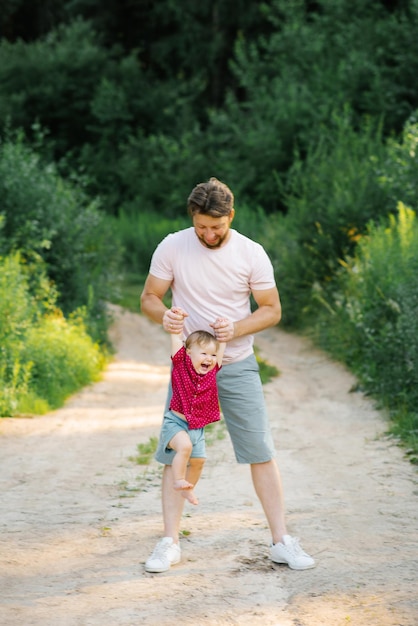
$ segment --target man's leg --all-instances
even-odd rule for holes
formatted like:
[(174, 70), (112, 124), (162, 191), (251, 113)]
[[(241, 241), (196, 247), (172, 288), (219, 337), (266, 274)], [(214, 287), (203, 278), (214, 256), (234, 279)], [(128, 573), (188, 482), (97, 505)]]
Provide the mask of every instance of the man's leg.
[(256, 493), (262, 505), (272, 534), (273, 542), (281, 541), (286, 532), (284, 513), (283, 495), (280, 474), (277, 464), (274, 459), (275, 451), (265, 404), (264, 394), (259, 374), (259, 369), (255, 356), (251, 355), (242, 361), (224, 366), (217, 375), (219, 394), (222, 408), (234, 448), (237, 461), (241, 463), (250, 464), (253, 482)]
[(294, 569), (307, 569), (315, 566), (314, 560), (301, 549), (297, 539), (287, 534), (284, 511), (284, 502), (280, 474), (275, 458), (275, 452), (265, 405), (265, 400), (255, 357), (252, 355), (243, 361), (224, 366), (218, 374), (218, 388), (222, 408), (234, 448), (237, 462), (250, 464), (254, 488), (263, 508), (272, 536), (272, 543), (270, 547), (270, 556), (275, 563), (285, 563)]
[(251, 471), (254, 487), (257, 495), (262, 505), (271, 532), (273, 543), (281, 542), (283, 537), (287, 533), (285, 521), (283, 493), (279, 469), (275, 460), (264, 463), (260, 463), (251, 465)]
[[(166, 464), (163, 471), (162, 488), (162, 504), (164, 527), (164, 536), (172, 538), (175, 543), (178, 543), (179, 537), (181, 519), (185, 501), (180, 492), (174, 490), (173, 485), (174, 479), (172, 467)], [(186, 479), (195, 486), (198, 481), (204, 465), (204, 458), (191, 458), (189, 466), (187, 470)]]
[(163, 470), (162, 487), (162, 507), (164, 527), (164, 537), (171, 537), (176, 544), (179, 538), (179, 527), (185, 501), (181, 494), (173, 489), (174, 475), (173, 468), (169, 465), (165, 465)]
[[(162, 502), (164, 526), (164, 537), (157, 543), (152, 554), (147, 560), (145, 564), (145, 570), (149, 572), (156, 573), (164, 572), (170, 569), (171, 566), (180, 562), (181, 558), (181, 550), (179, 544), (180, 523), (185, 501), (181, 491), (177, 491), (173, 489), (173, 482), (174, 474), (171, 465), (165, 465), (163, 470), (162, 493)], [(200, 476), (205, 460), (204, 458), (195, 458), (190, 460), (190, 464), (187, 471), (186, 477), (191, 483), (196, 484)]]

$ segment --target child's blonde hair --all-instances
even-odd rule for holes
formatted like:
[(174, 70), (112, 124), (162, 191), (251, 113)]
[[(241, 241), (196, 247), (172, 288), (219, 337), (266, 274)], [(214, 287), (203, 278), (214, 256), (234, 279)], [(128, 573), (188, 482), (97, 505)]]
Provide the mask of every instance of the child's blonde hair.
[(189, 349), (192, 345), (196, 343), (200, 346), (204, 346), (210, 343), (214, 343), (216, 347), (217, 352), (219, 348), (219, 343), (214, 335), (204, 330), (198, 330), (191, 333), (186, 339), (185, 344), (186, 349)]

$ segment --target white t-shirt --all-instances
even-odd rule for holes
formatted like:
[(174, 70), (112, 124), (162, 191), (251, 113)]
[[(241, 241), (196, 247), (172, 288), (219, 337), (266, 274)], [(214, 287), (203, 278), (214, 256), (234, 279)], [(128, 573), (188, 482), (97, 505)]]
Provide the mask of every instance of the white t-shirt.
[[(151, 260), (150, 274), (160, 279), (172, 281), (172, 305), (180, 307), (189, 314), (184, 321), (185, 336), (198, 329), (214, 332), (208, 324), (215, 321), (217, 317), (224, 317), (234, 322), (248, 317), (251, 313), (249, 296), (252, 290), (264, 290), (274, 288), (275, 282), (273, 268), (269, 258), (261, 245), (232, 229), (229, 240), (220, 248), (210, 249), (201, 244), (192, 226), (167, 236), (156, 249)], [(224, 363), (240, 361), (250, 355), (253, 350), (253, 335), (246, 335), (227, 343), (224, 359)]]

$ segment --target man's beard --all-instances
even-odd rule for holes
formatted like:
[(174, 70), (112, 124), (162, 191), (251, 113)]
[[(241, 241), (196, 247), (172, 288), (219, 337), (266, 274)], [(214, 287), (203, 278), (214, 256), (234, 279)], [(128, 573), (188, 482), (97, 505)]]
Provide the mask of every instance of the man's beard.
[(229, 230), (228, 230), (223, 237), (219, 237), (214, 243), (208, 243), (204, 238), (197, 235), (200, 242), (206, 247), (210, 249), (216, 249), (222, 246), (222, 245), (226, 240), (229, 234)]

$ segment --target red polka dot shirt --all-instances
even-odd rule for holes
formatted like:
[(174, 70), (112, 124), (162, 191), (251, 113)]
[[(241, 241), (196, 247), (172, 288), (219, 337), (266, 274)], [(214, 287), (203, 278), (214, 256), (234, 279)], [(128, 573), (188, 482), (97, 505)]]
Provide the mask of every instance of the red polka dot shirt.
[(214, 369), (205, 374), (200, 374), (195, 371), (191, 359), (183, 346), (172, 358), (173, 367), (172, 372), (172, 389), (173, 393), (169, 408), (182, 414), (187, 421), (190, 429), (202, 428), (208, 424), (220, 420), (220, 413), (216, 375), (221, 368), (217, 363)]

